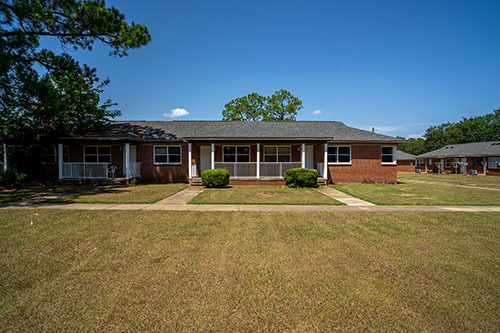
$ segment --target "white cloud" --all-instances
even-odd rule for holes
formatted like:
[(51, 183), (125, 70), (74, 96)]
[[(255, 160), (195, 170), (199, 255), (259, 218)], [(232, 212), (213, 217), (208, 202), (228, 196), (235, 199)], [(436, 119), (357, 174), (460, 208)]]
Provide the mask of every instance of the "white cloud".
[(408, 138), (416, 138), (414, 139), (422, 138), (423, 136), (423, 134), (412, 134), (408, 135)]
[(180, 108), (176, 108), (167, 113), (163, 113), (163, 115), (164, 117), (173, 118), (181, 117), (189, 115), (189, 113), (186, 109)]
[(320, 110), (314, 110), (313, 113), (313, 115), (318, 115), (322, 113)]

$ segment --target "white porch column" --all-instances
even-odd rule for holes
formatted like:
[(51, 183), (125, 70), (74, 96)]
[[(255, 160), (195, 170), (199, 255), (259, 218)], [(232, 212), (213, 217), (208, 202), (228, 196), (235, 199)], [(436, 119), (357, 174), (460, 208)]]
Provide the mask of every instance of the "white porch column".
[(127, 143), (125, 145), (125, 177), (127, 180), (130, 179), (130, 145), (131, 144)]
[(211, 169), (215, 169), (215, 146), (212, 142), (211, 147)]
[(302, 143), (301, 148), (301, 168), (305, 168), (306, 158), (306, 156), (305, 143)]
[(60, 181), (63, 177), (63, 144), (59, 143), (58, 146), (58, 178)]
[(257, 143), (256, 161), (257, 165), (256, 166), (256, 178), (259, 179), (260, 179), (260, 143)]
[(8, 167), (8, 160), (7, 145), (5, 142), (3, 145), (3, 171), (6, 172)]
[(324, 157), (323, 174), (323, 178), (328, 179), (328, 145), (326, 142), (324, 145)]
[(188, 143), (188, 169), (189, 179), (192, 179), (192, 143)]

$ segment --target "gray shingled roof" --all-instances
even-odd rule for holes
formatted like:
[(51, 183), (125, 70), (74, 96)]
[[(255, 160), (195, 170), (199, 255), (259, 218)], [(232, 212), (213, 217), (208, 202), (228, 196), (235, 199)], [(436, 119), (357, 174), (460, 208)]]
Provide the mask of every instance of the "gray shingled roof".
[(490, 141), (488, 142), (478, 142), (459, 144), (455, 144), (449, 145), (439, 149), (426, 153), (416, 156), (419, 158), (453, 157), (480, 156), (500, 156), (500, 141)]
[(358, 142), (403, 142), (396, 138), (350, 127), (341, 122), (333, 121), (308, 121), (282, 122), (222, 121), (121, 121), (112, 123), (113, 129), (94, 136), (115, 138), (119, 137), (150, 141), (162, 140), (171, 141), (178, 141), (183, 139), (226, 138), (246, 138), (250, 139), (265, 138), (290, 138), (321, 139), (335, 141)]
[(415, 159), (416, 156), (412, 154), (407, 153), (399, 150), (396, 150), (396, 159), (399, 160), (411, 160)]

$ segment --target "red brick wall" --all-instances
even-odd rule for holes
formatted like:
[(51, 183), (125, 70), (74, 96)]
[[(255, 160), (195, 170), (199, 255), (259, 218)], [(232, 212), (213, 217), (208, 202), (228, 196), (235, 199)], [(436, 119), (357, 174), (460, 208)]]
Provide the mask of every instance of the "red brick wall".
[(500, 176), (500, 169), (488, 169), (488, 175)]
[(352, 165), (329, 165), (328, 168), (330, 181), (336, 183), (358, 183), (363, 182), (386, 183), (395, 183), (397, 180), (397, 165), (381, 165), (381, 145), (367, 145), (363, 146), (359, 145), (353, 145), (351, 148)]
[(415, 170), (415, 161), (413, 160), (398, 160), (397, 163), (397, 171), (400, 172), (414, 172)]
[(187, 162), (188, 148), (187, 144), (182, 144), (182, 164), (178, 165), (154, 165), (153, 145), (140, 145), (137, 149), (137, 161), (141, 163), (141, 171), (142, 181), (149, 183), (160, 183), (183, 182), (188, 182), (188, 164)]
[[(352, 145), (352, 165), (329, 165), (329, 174), (331, 181), (336, 183), (367, 182), (383, 183), (396, 181), (398, 166), (394, 165), (381, 165), (381, 145)], [(188, 182), (188, 163), (187, 159), (188, 149), (188, 144), (182, 144), (182, 159), (183, 163), (180, 165), (154, 165), (153, 156), (153, 144), (137, 144), (137, 161), (141, 163), (141, 167), (142, 181), (147, 182), (163, 183), (172, 182)], [(122, 177), (123, 167), (123, 144), (112, 144), (112, 164), (118, 166), (117, 175)], [(72, 162), (82, 161), (83, 151), (83, 144), (74, 144), (70, 146), (70, 157)], [(317, 163), (323, 163), (323, 157), (324, 147), (321, 143), (314, 147), (314, 159), (315, 163), (314, 167), (317, 168)], [(199, 145), (193, 143), (193, 158), (196, 162), (198, 171), (200, 168), (200, 150)], [(297, 162), (302, 158), (298, 147), (301, 146), (295, 144), (291, 146), (292, 161)], [(222, 161), (222, 145), (215, 145), (215, 161)], [(256, 144), (250, 145), (251, 161), (256, 161)], [(261, 162), (263, 159), (264, 143), (261, 146)], [(500, 171), (490, 171), (490, 174), (500, 174)]]

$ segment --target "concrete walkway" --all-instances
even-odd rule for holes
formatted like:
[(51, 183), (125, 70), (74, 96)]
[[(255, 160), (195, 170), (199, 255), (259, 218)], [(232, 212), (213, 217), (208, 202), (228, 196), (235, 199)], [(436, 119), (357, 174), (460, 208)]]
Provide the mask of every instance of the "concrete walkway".
[(351, 196), (335, 189), (334, 189), (330, 187), (326, 188), (323, 188), (318, 191), (328, 196), (349, 206), (365, 207), (368, 206), (376, 206), (373, 204), (365, 201)]
[(0, 205), (0, 210), (7, 209), (53, 209), (76, 210), (139, 210), (162, 211), (241, 211), (274, 212), (294, 212), (298, 211), (321, 212), (330, 212), (334, 211), (347, 212), (394, 212), (403, 211), (426, 212), (500, 212), (500, 206), (373, 206), (347, 206), (325, 205), (200, 205), (196, 204), (192, 205), (171, 203), (159, 204), (86, 204), (82, 203), (62, 204), (40, 203), (19, 203), (13, 203)]
[(159, 201), (152, 205), (178, 204), (185, 204), (197, 195), (203, 191), (203, 189), (204, 188), (191, 186), (171, 196), (166, 198)]

